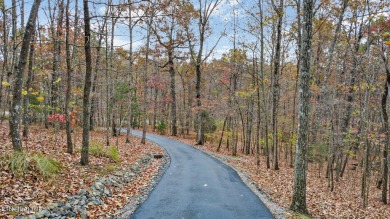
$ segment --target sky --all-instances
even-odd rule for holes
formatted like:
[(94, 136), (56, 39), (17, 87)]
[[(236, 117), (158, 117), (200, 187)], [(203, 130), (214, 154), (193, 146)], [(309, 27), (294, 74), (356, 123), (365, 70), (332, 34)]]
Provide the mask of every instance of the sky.
[[(220, 39), (211, 58), (220, 58), (224, 52), (226, 53), (233, 48), (234, 30), (234, 20), (237, 25), (236, 32), (236, 44), (239, 49), (244, 46), (249, 51), (255, 47), (257, 40), (254, 36), (259, 34), (255, 32), (248, 31), (248, 24), (256, 24), (253, 18), (250, 14), (257, 16), (258, 9), (257, 4), (259, 0), (220, 0), (222, 1), (212, 15), (210, 19), (210, 26), (213, 33), (205, 40), (205, 53), (215, 46), (219, 38)], [(129, 49), (129, 31), (127, 25), (118, 23), (115, 28), (114, 46)], [(290, 25), (296, 18), (295, 8), (290, 5), (285, 5), (285, 11), (283, 32), (287, 35), (290, 30)], [(139, 27), (134, 28), (133, 48), (136, 50), (145, 45), (145, 30)], [(48, 25), (48, 0), (42, 0), (38, 20), (40, 25)], [(90, 11), (92, 15), (103, 15), (105, 12), (105, 4), (94, 4), (90, 3)], [(27, 21), (33, 0), (24, 0), (25, 9), (24, 16)], [(271, 9), (267, 4), (263, 4), (263, 9), (269, 16)], [(10, 10), (12, 4), (12, 0), (5, 0), (6, 9)], [(97, 24), (97, 19), (91, 19), (91, 26), (96, 30)], [(265, 34), (271, 34), (270, 24), (265, 26)], [(82, 15), (82, 0), (78, 0), (80, 14)], [(73, 2), (76, 0), (71, 0), (72, 4), (70, 10), (73, 15), (75, 10)], [(191, 0), (196, 9), (198, 5), (198, 0)], [(104, 3), (108, 0), (95, 0), (89, 2), (97, 2)], [(125, 0), (113, 0), (113, 4), (117, 4)], [(16, 0), (19, 7), (23, 0)], [(18, 18), (22, 14), (18, 11)], [(343, 24), (347, 26), (347, 19)], [(382, 0), (370, 0), (373, 2)], [(294, 45), (291, 45), (291, 49), (293, 50)], [(262, 0), (260, 1), (268, 2), (268, 0)], [(210, 1), (214, 2), (217, 0), (208, 0)], [(292, 50), (291, 54), (295, 54)], [(387, 16), (390, 14), (386, 12)], [(20, 24), (20, 19), (18, 23)]]
[[(241, 45), (244, 43), (250, 44), (250, 42), (254, 42), (255, 38), (245, 31), (246, 25), (250, 20), (250, 16), (246, 14), (246, 10), (252, 10), (258, 0), (223, 0), (212, 15), (210, 19), (210, 24), (212, 33), (205, 42), (205, 49), (207, 53), (213, 47), (220, 38), (219, 42), (212, 55), (211, 58), (220, 58), (224, 52), (226, 53), (233, 48), (233, 39), (234, 33), (233, 29), (234, 13), (236, 16), (236, 23), (240, 26), (236, 30), (236, 37), (237, 45)], [(129, 49), (129, 31), (127, 25), (117, 24), (115, 29), (114, 46)], [(134, 32), (133, 48), (136, 50), (145, 44), (145, 33), (144, 29), (137, 27)], [(42, 0), (38, 19), (40, 25), (48, 24), (48, 0)], [(90, 10), (92, 15), (100, 14), (104, 14), (105, 10), (105, 4), (97, 4), (95, 5), (90, 3)], [(25, 8), (25, 23), (28, 17), (33, 0), (24, 0)], [(12, 0), (5, 0), (6, 8), (10, 8), (12, 4)], [(82, 0), (78, 0), (80, 12), (82, 16)], [(97, 27), (96, 19), (92, 19), (91, 22), (92, 27)], [(121, 2), (119, 0), (113, 0), (113, 4)], [(197, 0), (193, 0), (193, 4), (197, 7)], [(23, 0), (17, 0), (19, 7)], [(74, 4), (72, 4), (71, 10), (74, 14)], [(18, 11), (18, 18), (22, 14)], [(102, 2), (107, 2), (102, 0), (96, 0)], [(53, 7), (53, 2), (51, 6)], [(20, 19), (18, 23), (20, 24)]]

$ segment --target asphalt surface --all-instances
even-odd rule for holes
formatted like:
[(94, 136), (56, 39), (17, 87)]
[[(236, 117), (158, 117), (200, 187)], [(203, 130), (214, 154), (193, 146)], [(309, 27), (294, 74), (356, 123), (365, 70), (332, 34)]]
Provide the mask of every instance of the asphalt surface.
[[(214, 158), (198, 150), (191, 146), (168, 138), (155, 135), (147, 134), (148, 139), (164, 147), (170, 156), (171, 160), (170, 165), (163, 176), (146, 201), (140, 205), (133, 215), (129, 218), (140, 219), (193, 219), (197, 218), (204, 219), (223, 219), (238, 218), (242, 219), (261, 218), (274, 218), (268, 209), (261, 201), (242, 181), (236, 172), (231, 168)], [(140, 132), (133, 131), (133, 135), (140, 136)]]

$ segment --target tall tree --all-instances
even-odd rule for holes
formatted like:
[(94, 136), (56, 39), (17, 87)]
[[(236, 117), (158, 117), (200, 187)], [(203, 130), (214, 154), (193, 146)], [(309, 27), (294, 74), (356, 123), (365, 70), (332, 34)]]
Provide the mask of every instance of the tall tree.
[(41, 2), (40, 0), (35, 0), (33, 4), (25, 30), (25, 35), (24, 33), (23, 39), (19, 61), (13, 83), (13, 91), (12, 102), (10, 112), (11, 112), (10, 125), (10, 131), (14, 150), (22, 150), (22, 144), (20, 136), (20, 117), (22, 106), (21, 107), (22, 97), (22, 88), (23, 84), (24, 72), (27, 62), (27, 58), (29, 53), (30, 44), (35, 30), (36, 23), (36, 19), (38, 14), (38, 10)]
[(300, 71), (299, 98), (298, 121), (297, 140), (296, 149), (294, 179), (292, 202), (290, 208), (295, 211), (303, 213), (308, 213), (306, 203), (306, 183), (307, 157), (309, 125), (309, 115), (310, 93), (310, 71), (311, 49), (313, 17), (314, 0), (303, 0), (303, 14), (302, 33), (300, 57)]
[[(0, 78), (0, 82), (2, 82), (8, 71), (8, 32), (6, 23), (7, 19), (7, 15), (6, 10), (7, 12), (5, 5), (4, 0), (0, 2), (2, 3), (1, 4), (2, 19), (3, 27), (2, 25), (3, 43), (3, 57), (2, 70)], [(3, 87), (2, 83), (0, 83), (0, 108), (2, 105), (3, 99), (2, 90), (3, 92)]]
[[(197, 52), (195, 54), (195, 46), (193, 41), (191, 39), (190, 32), (187, 28), (187, 35), (188, 33), (190, 51), (192, 59), (192, 63), (195, 65), (196, 77), (196, 84), (195, 88), (196, 96), (196, 104), (199, 109), (202, 105), (201, 100), (201, 88), (202, 70), (201, 66), (204, 61), (209, 57), (211, 53), (214, 49), (217, 44), (204, 56), (204, 45), (209, 29), (208, 27), (210, 18), (214, 11), (217, 7), (223, 0), (217, 0), (210, 2), (202, 0), (198, 0), (198, 5), (199, 9), (197, 10), (198, 14), (198, 26), (197, 33), (199, 40)], [(204, 138), (203, 119), (204, 111), (200, 110), (197, 115), (197, 122), (198, 126), (197, 129), (197, 135), (196, 144), (203, 145), (205, 140)]]
[(162, 12), (164, 16), (157, 19), (153, 28), (152, 29), (160, 45), (164, 47), (167, 53), (168, 59), (164, 67), (167, 65), (170, 76), (171, 113), (171, 136), (177, 136), (177, 124), (176, 81), (175, 77), (176, 75), (174, 64), (175, 60), (178, 58), (176, 54), (176, 50), (184, 47), (185, 42), (185, 30), (186, 26), (188, 26), (191, 19), (193, 7), (188, 1), (185, 5), (182, 1), (177, 0), (173, 1), (169, 0), (169, 1), (161, 1), (162, 8)]
[[(70, 0), (67, 0), (66, 5), (65, 16), (66, 14), (66, 37), (65, 42), (66, 58), (67, 78), (66, 83), (67, 87), (65, 101), (65, 108), (66, 124), (67, 146), (67, 153), (72, 154), (73, 152), (73, 148), (71, 134), (71, 119), (69, 106), (71, 95), (71, 81), (72, 73), (73, 69), (72, 69), (70, 45), (70, 41), (69, 37), (70, 33), (70, 27), (69, 10)], [(77, 13), (77, 5), (78, 1), (76, 0), (75, 4), (76, 6), (76, 15)]]
[(273, 158), (273, 168), (277, 170), (279, 169), (278, 160), (278, 129), (277, 125), (278, 121), (277, 117), (279, 97), (279, 81), (280, 67), (281, 51), (282, 29), (282, 25), (284, 13), (284, 0), (280, 0), (279, 6), (275, 5), (274, 1), (272, 1), (273, 6), (278, 18), (277, 25), (277, 35), (275, 53), (273, 68), (273, 77), (272, 98), (273, 96), (272, 103), (272, 117), (273, 139), (273, 147), (274, 151)]
[(83, 100), (83, 125), (82, 144), (81, 159), (80, 161), (81, 165), (88, 165), (89, 163), (89, 125), (90, 103), (91, 80), (92, 70), (91, 44), (91, 39), (90, 20), (89, 11), (88, 0), (83, 0), (84, 12), (84, 46), (85, 54), (86, 68), (84, 85)]
[(144, 67), (143, 84), (143, 126), (141, 143), (144, 144), (146, 143), (146, 133), (147, 123), (146, 125), (147, 117), (147, 109), (148, 105), (147, 96), (147, 84), (148, 76), (147, 78), (148, 72), (149, 55), (150, 49), (150, 39), (152, 30), (151, 30), (154, 17), (155, 14), (154, 3), (150, 2), (147, 6), (149, 8), (145, 9), (147, 10), (145, 18), (147, 27), (146, 46), (145, 56)]

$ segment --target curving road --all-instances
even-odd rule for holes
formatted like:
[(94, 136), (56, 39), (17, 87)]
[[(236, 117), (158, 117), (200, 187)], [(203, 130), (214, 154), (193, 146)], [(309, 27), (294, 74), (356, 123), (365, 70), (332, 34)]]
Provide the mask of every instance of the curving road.
[[(217, 219), (242, 218), (246, 219), (257, 218), (273, 218), (272, 214), (261, 201), (242, 181), (236, 172), (231, 168), (212, 157), (198, 150), (191, 146), (168, 138), (155, 135), (147, 134), (147, 138), (165, 148), (171, 159), (171, 163), (163, 176), (146, 201), (140, 205), (131, 218), (138, 219), (160, 219), (164, 218), (181, 219), (193, 219), (197, 218), (206, 219)], [(140, 136), (140, 132), (133, 131), (133, 135)]]

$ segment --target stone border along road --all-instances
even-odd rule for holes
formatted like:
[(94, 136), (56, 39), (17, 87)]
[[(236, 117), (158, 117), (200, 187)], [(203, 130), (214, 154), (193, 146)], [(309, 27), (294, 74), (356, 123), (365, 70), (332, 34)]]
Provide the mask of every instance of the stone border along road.
[[(247, 219), (256, 218), (274, 218), (270, 211), (259, 198), (244, 183), (235, 170), (220, 161), (189, 145), (181, 142), (157, 135), (147, 134), (147, 139), (162, 146), (166, 150), (170, 157), (170, 165), (146, 201), (142, 204), (139, 207), (130, 218), (138, 219), (180, 218), (188, 219), (197, 218), (223, 219), (236, 218), (243, 218)], [(133, 131), (133, 135), (137, 136), (141, 136), (141, 132)]]

